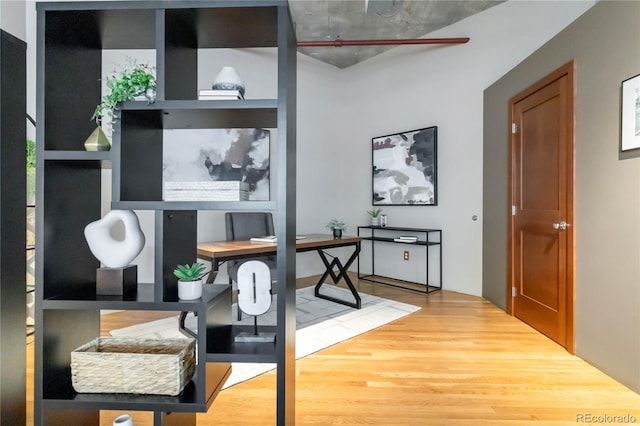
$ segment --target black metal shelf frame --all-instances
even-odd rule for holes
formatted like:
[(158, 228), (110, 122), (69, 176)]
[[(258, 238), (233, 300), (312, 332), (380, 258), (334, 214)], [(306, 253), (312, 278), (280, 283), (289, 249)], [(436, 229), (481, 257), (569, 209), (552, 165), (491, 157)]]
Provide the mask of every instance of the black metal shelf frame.
[[(364, 241), (371, 241), (371, 273), (367, 274), (361, 273), (360, 266), (360, 258), (358, 258), (357, 269), (358, 278), (364, 280), (386, 285), (392, 286), (428, 294), (442, 289), (442, 230), (437, 229), (400, 227), (358, 226), (357, 229), (358, 236), (362, 237)], [(375, 243), (377, 242), (417, 246), (421, 246), (425, 247), (425, 283), (421, 283), (385, 276), (379, 275), (375, 273)], [(439, 273), (437, 285), (429, 282), (430, 273), (429, 262), (429, 249), (432, 247), (438, 247)], [(397, 235), (391, 236), (376, 236), (376, 231), (386, 233), (392, 232), (396, 234), (401, 232), (410, 233), (418, 238), (415, 242), (403, 241), (396, 241)], [(367, 236), (360, 235), (362, 230), (370, 230), (370, 234)], [(413, 284), (413, 286), (405, 286), (399, 283)], [(392, 281), (383, 281), (375, 278), (383, 278)], [(424, 286), (424, 290), (420, 289)]]
[(202, 298), (194, 300), (181, 300), (176, 297), (170, 298), (164, 297), (157, 299), (155, 289), (156, 284), (150, 283), (139, 283), (136, 294), (129, 296), (106, 296), (102, 295), (96, 296), (95, 291), (95, 282), (88, 282), (83, 285), (85, 291), (68, 294), (60, 293), (43, 299), (43, 309), (86, 309), (90, 307), (97, 309), (120, 310), (156, 310), (179, 311), (196, 311), (208, 306), (230, 288), (229, 284), (213, 284), (205, 286)]

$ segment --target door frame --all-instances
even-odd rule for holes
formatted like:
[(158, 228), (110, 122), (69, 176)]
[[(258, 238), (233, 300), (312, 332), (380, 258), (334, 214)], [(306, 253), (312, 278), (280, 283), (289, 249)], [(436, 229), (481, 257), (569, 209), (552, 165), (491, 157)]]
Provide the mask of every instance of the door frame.
[(575, 210), (574, 206), (575, 174), (575, 81), (575, 64), (572, 60), (509, 99), (508, 105), (509, 113), (508, 130), (509, 152), (508, 167), (508, 237), (507, 284), (506, 294), (507, 304), (507, 312), (514, 317), (512, 289), (515, 285), (514, 254), (514, 217), (512, 213), (512, 206), (516, 204), (515, 195), (515, 144), (516, 134), (512, 134), (512, 126), (514, 115), (514, 105), (518, 102), (562, 77), (567, 76), (568, 91), (567, 108), (565, 120), (567, 124), (567, 138), (570, 142), (567, 152), (567, 217), (566, 221), (571, 225), (567, 228), (567, 263), (566, 274), (567, 278), (566, 289), (566, 349), (570, 354), (575, 354), (575, 334), (574, 329), (575, 295)]

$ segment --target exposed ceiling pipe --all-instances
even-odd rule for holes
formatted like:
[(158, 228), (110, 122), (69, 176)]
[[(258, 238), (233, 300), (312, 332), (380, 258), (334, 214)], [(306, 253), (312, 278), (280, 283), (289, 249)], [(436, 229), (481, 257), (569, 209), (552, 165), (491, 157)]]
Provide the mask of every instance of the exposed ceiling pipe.
[(352, 40), (343, 40), (339, 38), (332, 41), (297, 41), (297, 47), (332, 47), (355, 46), (393, 45), (413, 45), (436, 44), (463, 44), (468, 42), (471, 38), (465, 37), (459, 38), (429, 38), (407, 39), (388, 39)]

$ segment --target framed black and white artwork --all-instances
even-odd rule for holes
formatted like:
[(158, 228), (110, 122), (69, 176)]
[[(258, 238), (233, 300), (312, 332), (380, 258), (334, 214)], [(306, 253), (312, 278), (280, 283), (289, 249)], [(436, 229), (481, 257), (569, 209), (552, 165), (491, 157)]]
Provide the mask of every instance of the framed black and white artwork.
[(165, 201), (224, 201), (269, 200), (270, 192), (270, 168), (269, 153), (270, 131), (264, 129), (244, 128), (242, 129), (187, 129), (165, 130), (163, 136), (163, 192)]
[(624, 151), (640, 148), (640, 75), (637, 75), (622, 82), (621, 99), (621, 150)]
[(373, 205), (437, 205), (437, 126), (398, 133), (372, 138), (373, 185)]

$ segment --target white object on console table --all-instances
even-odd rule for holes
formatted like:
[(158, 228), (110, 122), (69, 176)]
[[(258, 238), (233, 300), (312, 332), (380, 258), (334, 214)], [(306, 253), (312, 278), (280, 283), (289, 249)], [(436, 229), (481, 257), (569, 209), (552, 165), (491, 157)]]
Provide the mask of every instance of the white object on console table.
[(127, 414), (125, 414), (117, 417), (113, 422), (113, 426), (134, 426), (132, 420), (131, 416)]

